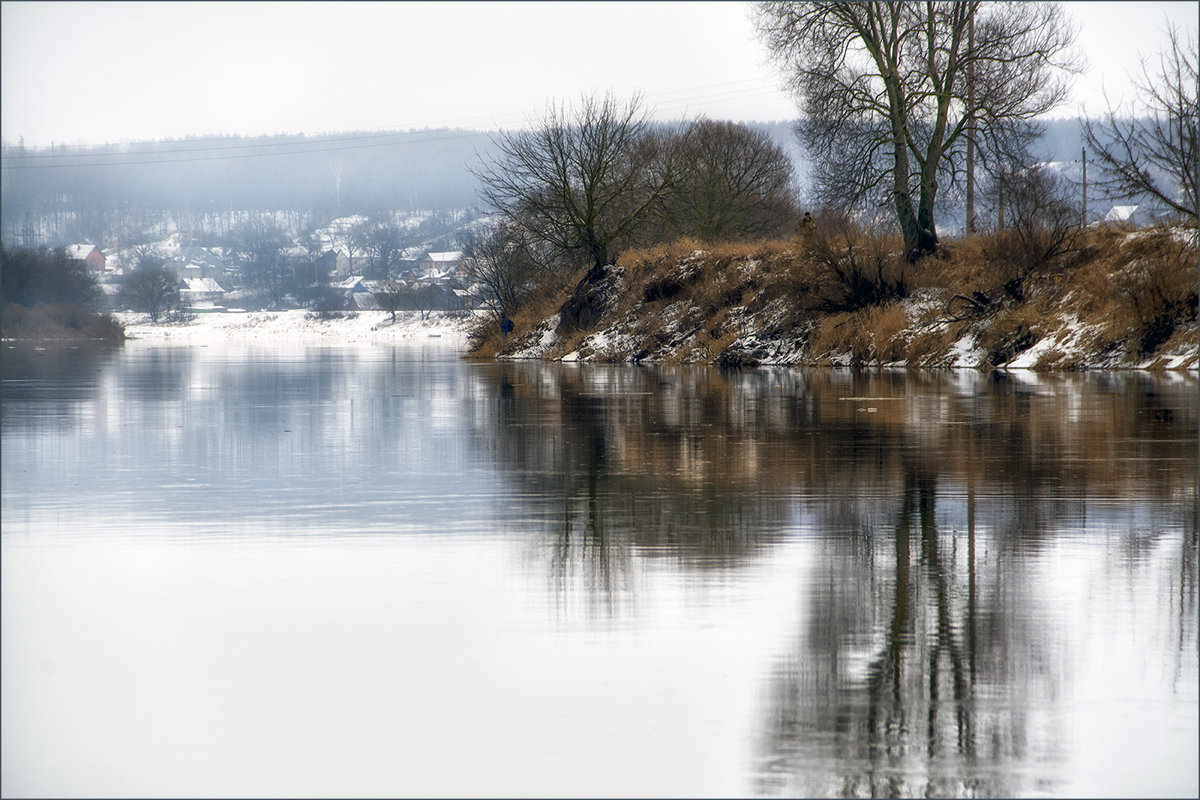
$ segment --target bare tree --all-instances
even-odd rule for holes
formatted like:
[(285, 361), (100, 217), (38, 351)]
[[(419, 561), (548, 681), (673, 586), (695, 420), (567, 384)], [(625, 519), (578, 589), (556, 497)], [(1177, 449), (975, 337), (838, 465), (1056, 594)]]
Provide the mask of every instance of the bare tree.
[(1049, 167), (1041, 165), (1004, 172), (993, 177), (983, 197), (988, 205), (996, 208), (1002, 201), (1007, 209), (1007, 224), (984, 241), (984, 252), (989, 264), (994, 265), (1006, 292), (1017, 300), (1024, 300), (1024, 282), (1036, 271), (1050, 265), (1061, 257), (1076, 250), (1083, 229), (1079, 226), (1080, 211), (1073, 191), (1067, 181)]
[(679, 138), (678, 171), (664, 205), (664, 226), (676, 235), (692, 235), (705, 242), (761, 237), (779, 233), (795, 223), (794, 171), (791, 159), (765, 132), (753, 130), (741, 124), (702, 119), (692, 123)]
[(163, 313), (179, 306), (181, 301), (178, 281), (173, 272), (162, 266), (160, 259), (158, 263), (147, 261), (125, 277), (122, 283), (121, 292), (125, 300), (132, 309), (148, 313), (152, 322), (156, 322)]
[(383, 279), (388, 277), (393, 259), (404, 247), (406, 242), (404, 233), (389, 216), (380, 215), (359, 224), (352, 229), (352, 236), (356, 241), (359, 249), (367, 254), (369, 260), (368, 277)]
[(1195, 34), (1184, 36), (1175, 26), (1167, 24), (1168, 48), (1160, 53), (1157, 70), (1152, 74), (1146, 59), (1142, 59), (1141, 76), (1135, 80), (1135, 103), (1124, 116), (1110, 105), (1106, 116), (1098, 121), (1084, 120), (1084, 137), (1103, 175), (1097, 184), (1116, 197), (1128, 199), (1153, 198), (1174, 212), (1192, 221), (1197, 222), (1197, 167), (1200, 151), (1197, 147), (1197, 132), (1200, 109), (1197, 92), (1198, 74), (1198, 52)]
[(275, 222), (253, 219), (240, 224), (230, 233), (231, 247), (240, 264), (244, 280), (251, 285), (266, 291), (272, 301), (278, 301), (284, 295), (287, 278), (284, 251), (290, 243), (290, 237)]
[(375, 300), (381, 309), (390, 313), (391, 322), (396, 323), (396, 311), (403, 307), (410, 293), (408, 287), (402, 282), (395, 280), (385, 280), (378, 283), (372, 293)]
[(530, 130), (499, 133), (493, 140), (495, 158), (473, 170), (485, 201), (511, 221), (520, 220), (535, 237), (553, 246), (562, 256), (580, 255), (596, 266), (609, 263), (618, 244), (644, 222), (665, 191), (670, 165), (660, 138), (653, 131), (637, 97), (622, 105), (610, 94), (602, 98), (586, 96), (578, 110), (552, 106)]
[(805, 118), (798, 131), (818, 161), (816, 176), (823, 199), (856, 206), (870, 201), (893, 209), (910, 261), (935, 250), (937, 243), (935, 207), (939, 191), (964, 176), (961, 152), (971, 136), (986, 169), (988, 162), (1018, 160), (1037, 129), (1033, 121), (1065, 99), (1069, 74), (1077, 68), (1068, 52), (1075, 32), (1056, 3), (916, 2), (763, 2), (758, 5), (757, 24), (760, 36), (785, 72)]
[(537, 279), (544, 271), (519, 226), (511, 223), (501, 223), (486, 233), (469, 235), (462, 244), (468, 282), (482, 286), (482, 302), (499, 318), (501, 314), (513, 315), (522, 297), (536, 285)]
[(412, 284), (409, 296), (415, 308), (419, 311), (422, 320), (428, 319), (430, 312), (438, 305), (441, 295), (437, 287), (431, 283), (423, 281)]

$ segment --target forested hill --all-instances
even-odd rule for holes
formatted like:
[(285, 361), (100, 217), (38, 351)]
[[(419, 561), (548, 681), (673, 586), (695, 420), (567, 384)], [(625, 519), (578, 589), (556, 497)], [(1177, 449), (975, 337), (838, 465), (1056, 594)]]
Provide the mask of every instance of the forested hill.
[(476, 203), (475, 181), (466, 169), (491, 145), (486, 132), (443, 129), (392, 133), (354, 132), (314, 136), (209, 137), (94, 147), (25, 148), (6, 141), (3, 146), (3, 208), (6, 232), (13, 217), (53, 212), (52, 205), (71, 211), (146, 209), (200, 213), (233, 209), (292, 210), (357, 213), (379, 210), (463, 208)]
[[(351, 132), (316, 136), (200, 137), (158, 142), (82, 147), (29, 148), (9, 142), (2, 142), (2, 221), (5, 241), (19, 232), (28, 213), (37, 218), (65, 214), (82, 223), (89, 219), (98, 234), (124, 215), (154, 211), (194, 214), (218, 214), (231, 210), (294, 210), (330, 216), (380, 211), (464, 209), (478, 204), (475, 179), (468, 169), (489, 153), (492, 139), (484, 132), (456, 128), (386, 133)], [(1079, 122), (1072, 119), (1050, 122), (1036, 157), (1047, 160), (1079, 158)], [(794, 159), (802, 188), (808, 170), (791, 121), (748, 123), (766, 132)]]

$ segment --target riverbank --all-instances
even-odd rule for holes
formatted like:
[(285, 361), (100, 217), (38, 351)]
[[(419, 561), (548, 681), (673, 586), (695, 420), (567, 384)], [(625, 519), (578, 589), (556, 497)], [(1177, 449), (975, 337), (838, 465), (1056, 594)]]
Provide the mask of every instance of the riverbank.
[(474, 324), (473, 312), (430, 312), (425, 319), (419, 311), (398, 311), (394, 323), (389, 313), (381, 311), (340, 312), (335, 314), (318, 314), (301, 309), (269, 312), (217, 312), (186, 315), (181, 319), (151, 323), (147, 314), (126, 312), (113, 314), (124, 327), (127, 339), (191, 345), (211, 345), (226, 342), (250, 343), (341, 344), (358, 343), (389, 344), (410, 341), (437, 341), (460, 351), (467, 346), (468, 329)]
[[(1196, 229), (1089, 230), (1071, 253), (1035, 268), (1018, 270), (995, 238), (947, 244), (941, 255), (910, 266), (872, 241), (845, 239), (816, 246), (793, 241), (702, 248), (690, 242), (623, 254), (615, 264), (587, 270), (571, 288), (545, 297), (514, 315), (516, 335), (502, 342), (494, 331), (476, 338), (472, 352), (476, 357), (616, 362), (710, 363), (727, 366), (762, 365), (1064, 370), (1109, 369), (1198, 370)], [(880, 295), (861, 302), (855, 295), (873, 291)]]

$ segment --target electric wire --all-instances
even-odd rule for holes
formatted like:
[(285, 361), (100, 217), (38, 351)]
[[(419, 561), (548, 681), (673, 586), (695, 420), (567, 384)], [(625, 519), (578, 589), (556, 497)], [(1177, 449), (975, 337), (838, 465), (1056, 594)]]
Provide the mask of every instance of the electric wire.
[[(207, 138), (201, 147), (188, 140), (173, 140), (112, 145), (70, 145), (75, 149), (172, 145), (176, 143), (192, 145), (140, 153), (132, 150), (116, 150), (105, 152), (38, 152), (6, 153), (3, 157), (2, 169), (31, 169), (119, 167), (295, 155), (416, 144), (486, 136), (488, 131), (451, 129), (450, 133), (441, 132), (432, 136), (421, 136), (424, 131), (416, 129), (328, 135), (278, 134), (287, 137), (302, 137), (292, 141), (238, 141), (238, 137)], [(719, 100), (738, 100), (769, 95), (778, 91), (773, 88), (754, 88), (745, 84), (761, 85), (761, 79), (754, 78), (658, 93), (657, 97), (716, 89), (720, 90), (653, 104), (648, 110), (659, 113), (690, 109), (694, 104)]]

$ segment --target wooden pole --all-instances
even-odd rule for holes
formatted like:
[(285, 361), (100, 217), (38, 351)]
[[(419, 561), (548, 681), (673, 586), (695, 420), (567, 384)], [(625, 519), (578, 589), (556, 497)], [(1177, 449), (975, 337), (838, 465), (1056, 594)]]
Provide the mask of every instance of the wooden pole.
[(1081, 227), (1087, 227), (1087, 171), (1086, 148), (1081, 149), (1082, 173), (1082, 202)]
[(967, 88), (968, 92), (967, 103), (967, 111), (969, 115), (967, 144), (966, 149), (967, 171), (966, 196), (966, 215), (965, 228), (968, 235), (973, 234), (975, 229), (974, 218), (975, 187), (974, 98), (974, 68), (973, 61), (974, 39), (974, 14), (972, 10), (968, 25), (968, 65)]

